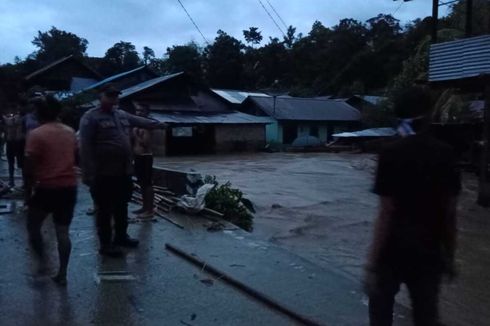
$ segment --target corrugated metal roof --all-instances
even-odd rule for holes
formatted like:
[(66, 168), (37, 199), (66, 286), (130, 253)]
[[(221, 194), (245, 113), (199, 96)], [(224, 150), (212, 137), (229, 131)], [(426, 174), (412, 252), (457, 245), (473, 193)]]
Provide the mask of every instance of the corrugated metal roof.
[(291, 120), (314, 121), (357, 121), (361, 119), (361, 113), (356, 109), (344, 101), (328, 100), (323, 100), (311, 98), (302, 98), (280, 97), (276, 97), (275, 109), (274, 107), (274, 98), (256, 97), (248, 97), (268, 115), (278, 120)]
[(345, 132), (331, 135), (334, 137), (337, 138), (348, 138), (369, 137), (391, 137), (396, 135), (397, 133), (395, 129), (391, 128), (371, 128), (373, 129), (368, 129), (359, 131), (351, 132)]
[(122, 99), (129, 96), (147, 89), (163, 82), (167, 81), (176, 77), (185, 74), (182, 72), (178, 73), (155, 78), (141, 83), (131, 87), (123, 90), (121, 96), (120, 94), (120, 99)]
[(73, 55), (69, 55), (53, 62), (50, 64), (45, 66), (40, 69), (37, 70), (25, 77), (25, 80), (28, 80), (51, 69), (56, 66), (70, 59), (74, 59), (90, 71), (96, 76), (100, 79), (100, 74), (92, 68), (83, 62), (79, 60), (75, 59)]
[(194, 125), (195, 124), (269, 124), (274, 122), (274, 120), (268, 117), (260, 117), (234, 111), (232, 112), (225, 112), (214, 114), (201, 114), (179, 113), (177, 112), (169, 113), (152, 112), (150, 117), (162, 122), (184, 124)]
[(490, 35), (481, 36), (431, 45), (430, 52), (429, 77), (429, 81), (433, 82), (453, 80), (474, 77), (485, 74), (490, 74)]
[(101, 81), (91, 85), (82, 90), (86, 91), (97, 88), (107, 83), (112, 82), (126, 76), (139, 71), (143, 70), (147, 66), (141, 66), (132, 70), (120, 73), (109, 77)]
[(249, 96), (259, 96), (270, 97), (270, 96), (264, 93), (256, 92), (248, 92), (235, 90), (217, 89), (212, 89), (212, 91), (223, 98), (227, 101), (233, 104), (240, 104), (244, 102)]

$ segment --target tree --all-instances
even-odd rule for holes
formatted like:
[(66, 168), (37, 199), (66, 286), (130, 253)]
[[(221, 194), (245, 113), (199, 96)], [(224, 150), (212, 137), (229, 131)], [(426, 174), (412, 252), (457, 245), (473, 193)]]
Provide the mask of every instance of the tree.
[(288, 67), (287, 74), (289, 82), (294, 89), (296, 95), (306, 96), (315, 95), (316, 92), (312, 90), (312, 84), (317, 83), (321, 83), (327, 79), (330, 64), (329, 62), (331, 53), (332, 39), (332, 30), (326, 27), (320, 21), (315, 21), (310, 32), (307, 36), (296, 41), (293, 45), (288, 54)]
[(104, 57), (104, 61), (102, 65), (101, 69), (105, 75), (110, 75), (133, 69), (140, 65), (141, 61), (135, 47), (132, 43), (128, 42), (120, 41), (108, 49)]
[(406, 60), (403, 63), (401, 72), (394, 78), (388, 93), (391, 98), (393, 99), (402, 91), (413, 85), (417, 80), (421, 80), (427, 77), (428, 65), (428, 58), (430, 42), (430, 36), (426, 36), (425, 40), (422, 40), (415, 50), (415, 53)]
[(388, 42), (392, 41), (400, 35), (401, 29), (399, 21), (390, 15), (379, 14), (379, 15), (368, 20), (367, 19), (368, 31), (368, 36), (375, 47), (382, 47)]
[(155, 55), (154, 51), (150, 48), (146, 46), (143, 49), (143, 61), (145, 65), (148, 65), (155, 59)]
[(390, 80), (400, 72), (401, 62), (409, 56), (411, 49), (404, 48), (403, 39), (401, 32), (402, 30), (400, 26), (399, 21), (390, 15), (381, 14), (367, 20), (367, 32), (366, 39), (368, 46), (360, 59), (358, 67), (361, 71), (363, 82), (372, 89), (379, 89), (385, 87)]
[(269, 88), (277, 81), (283, 86), (289, 83), (289, 78), (286, 77), (289, 71), (289, 65), (288, 63), (289, 55), (285, 47), (284, 43), (277, 38), (270, 38), (270, 42), (260, 49), (258, 50), (259, 56), (259, 61), (257, 67), (257, 74), (259, 77), (256, 86), (259, 88)]
[(243, 34), (245, 39), (247, 43), (251, 44), (252, 48), (255, 45), (259, 45), (263, 38), (260, 31), (259, 31), (257, 27), (250, 27), (249, 30), (243, 30)]
[(77, 57), (81, 57), (85, 56), (88, 43), (86, 39), (78, 37), (78, 36), (72, 33), (60, 30), (53, 26), (49, 31), (45, 32), (38, 31), (38, 34), (31, 43), (39, 49), (32, 56), (41, 64), (45, 64), (69, 55), (73, 55)]
[(192, 42), (190, 44), (168, 47), (165, 56), (164, 65), (164, 69), (166, 73), (175, 73), (184, 71), (195, 78), (199, 80), (202, 78), (202, 68), (201, 70), (202, 62), (201, 51), (196, 43)]
[(307, 40), (311, 44), (310, 51), (313, 51), (310, 59), (313, 64), (308, 68), (313, 75), (313, 79), (309, 81), (313, 88), (313, 92), (317, 94), (334, 94), (346, 87), (350, 87), (354, 81), (359, 79), (360, 71), (359, 73), (361, 59), (367, 48), (367, 30), (364, 24), (354, 19), (343, 19), (331, 29), (325, 27), (319, 22), (314, 24)]
[[(476, 35), (490, 34), (490, 1), (486, 0), (473, 0), (473, 19), (472, 23), (473, 35), (478, 36)], [(441, 25), (448, 28), (455, 29), (461, 31), (465, 31), (466, 15), (466, 1), (461, 0), (453, 5), (451, 12), (447, 17), (441, 20)]]
[(243, 66), (243, 57), (242, 50), (244, 46), (241, 42), (220, 29), (217, 33), (218, 35), (215, 39), (214, 43), (206, 48), (204, 53), (206, 70), (206, 77), (209, 83), (212, 87), (231, 88), (241, 88), (243, 84), (242, 78)]
[(294, 43), (296, 40), (297, 39), (295, 35), (296, 31), (296, 28), (290, 25), (287, 30), (286, 35), (283, 40), (284, 40), (284, 43), (287, 48), (290, 49), (292, 48)]

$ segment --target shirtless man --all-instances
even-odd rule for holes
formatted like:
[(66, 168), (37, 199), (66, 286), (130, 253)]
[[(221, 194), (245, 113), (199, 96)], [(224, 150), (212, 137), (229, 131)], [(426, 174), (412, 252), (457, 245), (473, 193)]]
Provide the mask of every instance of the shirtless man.
[[(133, 212), (137, 215), (136, 219), (152, 219), (154, 214), (154, 197), (152, 177), (153, 162), (152, 141), (151, 130), (134, 127), (133, 130), (133, 147), (134, 159), (135, 173), (138, 183), (141, 188), (143, 199), (143, 207)], [(149, 114), (149, 110), (147, 105), (140, 104), (136, 104), (136, 115), (147, 118)]]

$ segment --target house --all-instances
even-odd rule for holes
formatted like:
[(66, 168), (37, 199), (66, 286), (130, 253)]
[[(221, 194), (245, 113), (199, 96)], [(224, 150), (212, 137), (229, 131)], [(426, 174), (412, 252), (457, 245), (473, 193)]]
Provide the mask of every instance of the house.
[(331, 140), (334, 133), (350, 130), (358, 126), (361, 118), (361, 113), (356, 109), (344, 101), (340, 101), (329, 99), (285, 97), (275, 97), (249, 96), (242, 104), (240, 110), (245, 113), (257, 116), (266, 116), (274, 119), (274, 123), (267, 125), (266, 130), (266, 139), (268, 143), (291, 144), (297, 137), (308, 135), (314, 136), (318, 138), (323, 142), (327, 142)]
[(101, 79), (101, 75), (86, 64), (85, 64), (81, 58), (71, 55), (56, 61), (33, 72), (24, 78), (24, 85), (26, 89), (33, 87), (40, 87), (44, 90), (55, 93), (64, 92), (77, 92), (95, 83)]
[(250, 115), (230, 109), (226, 103), (210, 89), (191, 80), (190, 76), (184, 73), (178, 73), (170, 75), (157, 77), (132, 86), (123, 90), (120, 96), (120, 108), (133, 113), (136, 104), (143, 104), (149, 107), (152, 118), (172, 124), (171, 128), (165, 131), (154, 131), (154, 149), (156, 155), (208, 154), (238, 151), (256, 151), (264, 148), (266, 144), (265, 126), (274, 121), (270, 118)]
[[(490, 137), (490, 62), (489, 58), (490, 48), (490, 35), (481, 35), (483, 36), (471, 37), (449, 42), (432, 44), (430, 48), (429, 59), (429, 70), (428, 83), (433, 88), (453, 88), (458, 89), (460, 93), (480, 94), (486, 103), (483, 109), (483, 123), (480, 124), (482, 131), (480, 141), (476, 142), (477, 139), (473, 138), (474, 141), (471, 146), (477, 154), (473, 160), (480, 163), (479, 179), (480, 177), (479, 188), (478, 203), (483, 206), (490, 206), (490, 142), (488, 141)], [(477, 130), (474, 125), (470, 125), (462, 129), (465, 132)], [(454, 129), (450, 133), (446, 132), (454, 137), (456, 134)]]

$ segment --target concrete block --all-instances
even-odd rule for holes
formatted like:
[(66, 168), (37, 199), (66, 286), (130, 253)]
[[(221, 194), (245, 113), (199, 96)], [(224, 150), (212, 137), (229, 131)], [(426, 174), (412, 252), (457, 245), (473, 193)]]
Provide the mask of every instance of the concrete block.
[(155, 185), (167, 188), (178, 195), (185, 195), (183, 194), (195, 195), (198, 188), (202, 183), (203, 178), (201, 174), (196, 172), (187, 172), (169, 169), (153, 167), (153, 180)]

